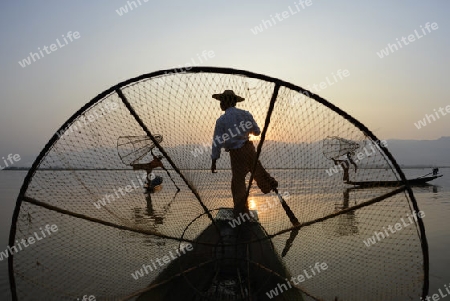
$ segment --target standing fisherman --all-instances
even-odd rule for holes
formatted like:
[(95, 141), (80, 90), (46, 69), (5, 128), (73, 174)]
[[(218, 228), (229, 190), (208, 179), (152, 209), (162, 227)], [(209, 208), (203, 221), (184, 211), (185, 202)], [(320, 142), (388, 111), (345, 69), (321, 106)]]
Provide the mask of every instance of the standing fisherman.
[[(220, 155), (221, 147), (230, 153), (232, 176), (231, 187), (234, 204), (234, 213), (236, 217), (240, 213), (245, 213), (249, 214), (249, 210), (246, 198), (246, 191), (245, 178), (248, 172), (252, 172), (253, 167), (256, 159), (256, 152), (253, 143), (249, 141), (249, 133), (258, 136), (261, 132), (251, 113), (247, 111), (236, 108), (236, 103), (245, 99), (237, 95), (231, 90), (226, 90), (221, 94), (215, 94), (211, 97), (220, 101), (220, 107), (225, 113), (218, 118), (216, 122), (213, 138), (212, 149), (212, 162), (211, 169), (212, 173), (216, 173), (216, 162)], [(260, 190), (265, 194), (270, 192), (278, 187), (278, 183), (264, 168), (258, 159), (253, 176)]]

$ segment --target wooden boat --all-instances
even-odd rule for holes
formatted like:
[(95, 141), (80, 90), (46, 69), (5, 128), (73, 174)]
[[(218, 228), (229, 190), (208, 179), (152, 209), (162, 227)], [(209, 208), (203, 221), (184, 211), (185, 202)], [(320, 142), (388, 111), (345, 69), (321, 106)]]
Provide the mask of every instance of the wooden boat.
[(248, 220), (233, 228), (230, 222), (233, 217), (232, 208), (221, 208), (215, 218), (215, 225), (211, 224), (196, 238), (191, 252), (187, 252), (169, 264), (148, 287), (146, 292), (142, 293), (136, 301), (159, 300), (163, 301), (196, 300), (282, 300), (303, 301), (302, 293), (293, 287), (271, 298), (266, 294), (271, 290), (276, 288), (280, 284), (286, 284), (286, 279), (291, 278), (276, 251), (270, 239), (264, 239), (268, 235), (257, 219), (257, 214), (252, 214), (256, 219)]
[[(386, 187), (399, 186), (403, 185), (403, 181), (398, 181), (392, 180), (394, 181), (349, 181), (345, 183), (349, 184), (362, 187)], [(442, 175), (432, 175), (434, 176), (419, 177), (412, 179), (408, 179), (407, 182), (410, 185), (414, 185), (418, 186), (421, 185), (425, 185), (426, 183), (435, 179), (444, 176)]]

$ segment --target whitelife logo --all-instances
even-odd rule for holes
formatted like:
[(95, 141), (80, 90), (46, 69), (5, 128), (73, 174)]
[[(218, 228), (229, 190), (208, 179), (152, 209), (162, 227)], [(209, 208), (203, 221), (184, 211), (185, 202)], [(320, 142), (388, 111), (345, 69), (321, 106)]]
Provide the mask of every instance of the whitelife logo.
[[(422, 129), (420, 128), (425, 127), (429, 124), (436, 121), (438, 119), (440, 119), (440, 116), (436, 110), (435, 108), (434, 110), (434, 115), (425, 114), (425, 118), (421, 119), (423, 120), (418, 120), (418, 122), (414, 124), (417, 129)], [(450, 105), (448, 105), (444, 108), (440, 107), (438, 110), (441, 114), (442, 116), (446, 116), (448, 112), (449, 114), (450, 112)]]
[(51, 226), (47, 224), (44, 228), (40, 227), (40, 233), (36, 232), (34, 232), (32, 236), (31, 236), (26, 239), (16, 240), (16, 244), (13, 246), (8, 246), (6, 250), (1, 252), (0, 253), (0, 261), (9, 257), (9, 254), (13, 255), (13, 254), (23, 250), (23, 248), (27, 248), (37, 242), (43, 239), (52, 235), (52, 233), (57, 233), (58, 229), (57, 225), (53, 224)]
[(261, 23), (253, 28), (250, 29), (253, 34), (256, 35), (284, 20), (289, 18), (289, 17), (297, 14), (308, 7), (312, 5), (312, 0), (301, 0), (293, 3), (295, 8), (291, 7), (289, 4), (288, 9), (280, 13), (276, 13), (275, 16), (270, 14), (270, 20), (261, 20)]
[(77, 31), (71, 32), (73, 31), (69, 31), (66, 35), (62, 35), (63, 39), (62, 43), (59, 38), (56, 39), (56, 43), (53, 43), (49, 45), (51, 46), (44, 45), (42, 48), (38, 47), (38, 52), (30, 52), (29, 56), (21, 61), (18, 62), (21, 67), (24, 68), (30, 65), (34, 62), (41, 59), (45, 56), (44, 52), (48, 55), (58, 50), (59, 49), (64, 47), (75, 40), (79, 39), (81, 37), (79, 32)]
[[(8, 158), (6, 160), (4, 156), (3, 158), (2, 156), (3, 162), (5, 166), (2, 166), (1, 162), (0, 165), (0, 170), (2, 170), (9, 167), (15, 163), (21, 160), (21, 158), (19, 154), (10, 154), (6, 157)], [(8, 165), (8, 160), (11, 163), (9, 164)]]
[(403, 48), (403, 46), (406, 46), (415, 41), (422, 38), (428, 34), (432, 32), (432, 30), (436, 30), (439, 28), (437, 23), (435, 22), (432, 23), (428, 22), (424, 25), (425, 29), (420, 25), (421, 31), (423, 35), (422, 35), (416, 30), (415, 29), (413, 34), (410, 34), (406, 37), (402, 36), (400, 39), (396, 38), (396, 44), (394, 41), (394, 44), (388, 43), (387, 47), (383, 49), (376, 53), (378, 57), (383, 58), (399, 50), (399, 48)]
[(405, 228), (418, 221), (418, 218), (422, 218), (425, 217), (425, 213), (422, 211), (418, 211), (420, 212), (413, 211), (412, 216), (408, 214), (407, 215), (408, 221), (411, 223), (407, 223), (404, 218), (400, 219), (401, 223), (399, 222), (394, 225), (395, 226), (389, 225), (386, 230), (386, 227), (383, 227), (384, 232), (380, 232), (374, 231), (374, 236), (370, 237), (363, 241), (366, 247), (371, 247), (369, 246), (373, 245), (389, 236), (389, 233), (393, 234), (400, 231)]
[(143, 3), (146, 3), (150, 1), (151, 0), (137, 0), (135, 1), (127, 1), (127, 5), (123, 6), (118, 9), (116, 9), (116, 12), (120, 17), (127, 13), (132, 11), (143, 5)]
[[(150, 263), (149, 265), (143, 264), (141, 269), (137, 270), (133, 273), (131, 273), (132, 278), (136, 280), (137, 280), (149, 274), (149, 272), (153, 272), (157, 270), (158, 270), (159, 267), (163, 267), (165, 264), (169, 264), (171, 261), (176, 259), (187, 253), (187, 251), (192, 251), (193, 249), (193, 245), (189, 243), (186, 244), (184, 244), (178, 248), (175, 248), (176, 255), (173, 254), (172, 251), (169, 251), (169, 254), (164, 256), (160, 258), (156, 258), (155, 260), (150, 260), (151, 265)], [(158, 263), (158, 265), (155, 264)]]

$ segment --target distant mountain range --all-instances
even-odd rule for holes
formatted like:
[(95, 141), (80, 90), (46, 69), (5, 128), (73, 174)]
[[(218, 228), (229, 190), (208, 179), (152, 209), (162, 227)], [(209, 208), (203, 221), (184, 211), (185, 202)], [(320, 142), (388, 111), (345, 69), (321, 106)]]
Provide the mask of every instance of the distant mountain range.
[(391, 140), (387, 140), (388, 145), (387, 147), (394, 156), (399, 164), (405, 166), (418, 167), (427, 166), (450, 167), (450, 137), (442, 137), (436, 140), (399, 140), (395, 139)]
[[(450, 167), (450, 137), (442, 137), (436, 140), (401, 140), (397, 139), (387, 140), (387, 147), (399, 164), (403, 167), (429, 167), (433, 166), (442, 167)], [(305, 143), (301, 144), (290, 144), (282, 145), (282, 153), (280, 153), (280, 143), (272, 141), (266, 141), (265, 148), (265, 155), (270, 154), (271, 144), (278, 144), (277, 151), (279, 157), (294, 157), (298, 152), (298, 148), (306, 148), (311, 155), (306, 158), (309, 162), (305, 160), (298, 160), (299, 166), (288, 166), (292, 168), (317, 167), (321, 168), (328, 167), (330, 161), (324, 160), (320, 142), (309, 144)], [(204, 153), (198, 156), (189, 154), (189, 166), (196, 166), (209, 167), (209, 160), (210, 150), (204, 149)], [(35, 156), (23, 156), (21, 161), (5, 169), (18, 169), (29, 168), (35, 159)], [(174, 151), (180, 157), (185, 152), (186, 148), (181, 149), (172, 149), (170, 152)], [(107, 168), (115, 168), (124, 167), (120, 164), (111, 162), (112, 166), (101, 166)], [(111, 155), (117, 151), (114, 149), (108, 149)], [(273, 163), (278, 166), (284, 162), (277, 161)], [(200, 146), (192, 145), (192, 150)], [(99, 168), (97, 165), (93, 168)], [(52, 167), (57, 169), (57, 166)]]

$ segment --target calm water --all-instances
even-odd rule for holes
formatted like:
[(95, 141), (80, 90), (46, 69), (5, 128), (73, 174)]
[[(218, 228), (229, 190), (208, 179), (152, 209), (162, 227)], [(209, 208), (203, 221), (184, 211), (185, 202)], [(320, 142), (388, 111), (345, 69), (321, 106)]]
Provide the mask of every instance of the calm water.
[[(441, 173), (445, 176), (432, 182), (435, 185), (413, 189), (419, 204), (420, 209), (426, 213), (424, 220), (426, 228), (430, 252), (430, 261), (431, 265), (430, 274), (430, 294), (435, 293), (446, 284), (450, 283), (450, 258), (447, 251), (450, 247), (450, 231), (448, 227), (448, 219), (450, 212), (450, 169), (441, 169)], [(26, 173), (22, 171), (0, 171), (0, 178), (1, 217), (0, 240), (0, 251), (4, 251), (7, 245), (12, 214), (19, 191)], [(9, 288), (7, 269), (7, 261), (0, 261), (0, 300), (11, 300)], [(430, 170), (414, 169), (405, 169), (406, 177), (411, 177), (427, 173)]]

